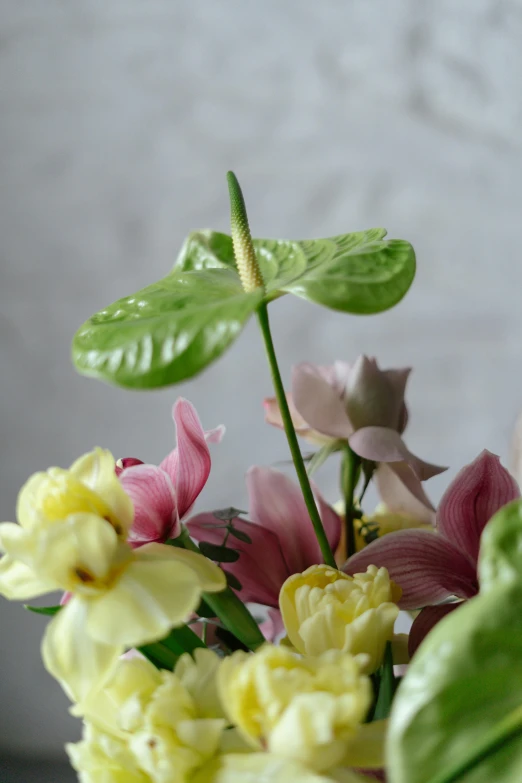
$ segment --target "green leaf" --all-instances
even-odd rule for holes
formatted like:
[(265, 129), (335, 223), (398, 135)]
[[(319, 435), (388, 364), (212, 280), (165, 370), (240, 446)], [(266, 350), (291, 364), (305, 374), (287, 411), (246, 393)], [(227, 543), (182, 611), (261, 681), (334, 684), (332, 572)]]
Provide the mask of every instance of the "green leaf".
[(128, 388), (155, 388), (175, 383), (194, 376), (222, 354), (237, 336), (262, 298), (262, 292), (245, 293), (235, 272), (224, 269), (213, 269), (184, 273), (174, 268), (172, 273), (159, 282), (117, 302), (95, 315), (78, 330), (73, 342), (73, 360), (79, 372), (106, 380)]
[(372, 719), (374, 721), (388, 718), (390, 711), (393, 699), (397, 686), (397, 681), (394, 675), (392, 647), (390, 642), (387, 642), (384, 660), (380, 670), (380, 674), (379, 689), (376, 703)]
[(252, 539), (248, 534), (241, 530), (237, 529), (232, 526), (228, 526), (228, 531), (230, 535), (243, 542), (248, 544), (252, 544)]
[(235, 518), (243, 514), (245, 514), (248, 512), (232, 507), (227, 507), (227, 508), (215, 510), (212, 512), (213, 516), (219, 520), (226, 521), (230, 521)]
[(307, 462), (307, 472), (309, 476), (312, 476), (326, 461), (332, 454), (338, 451), (342, 448), (342, 441), (333, 441), (325, 445), (311, 455)]
[(224, 570), (224, 571), (226, 577), (227, 585), (231, 588), (235, 589), (239, 591), (242, 589), (242, 585), (238, 578), (235, 575)]
[(522, 580), (522, 500), (518, 499), (505, 506), (496, 513), (487, 525), (482, 534), (478, 570), (482, 592), (497, 588), (501, 584)]
[(44, 615), (53, 616), (59, 612), (62, 608), (62, 605), (40, 607), (29, 605), (24, 605), (24, 608), (34, 613)]
[(216, 562), (221, 563), (221, 562), (228, 563), (236, 562), (239, 558), (239, 553), (236, 551), (223, 546), (216, 545), (206, 542), (200, 542), (199, 546), (201, 553), (210, 559)]
[[(503, 724), (507, 716), (514, 717), (515, 727), (522, 704), (522, 587), (514, 583), (477, 597), (454, 611), (435, 627), (418, 650), (397, 692), (391, 715), (387, 762), (390, 783), (451, 783), (462, 780), (466, 783), (513, 783), (522, 771), (522, 714), (518, 719), (518, 729)], [(509, 747), (509, 760), (504, 755), (504, 747)]]

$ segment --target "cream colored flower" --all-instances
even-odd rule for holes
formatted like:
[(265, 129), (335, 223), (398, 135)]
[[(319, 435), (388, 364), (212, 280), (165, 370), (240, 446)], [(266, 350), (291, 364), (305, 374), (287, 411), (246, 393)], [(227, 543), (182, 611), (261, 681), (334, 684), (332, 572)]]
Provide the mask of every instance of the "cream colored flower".
[(370, 673), (376, 670), (382, 662), (386, 643), (393, 639), (393, 629), (399, 610), (395, 602), (400, 599), (400, 589), (391, 582), (386, 569), (369, 566), (366, 573), (349, 576), (326, 565), (317, 565), (309, 568), (301, 574), (292, 575), (283, 585), (280, 595), (280, 606), (285, 627), (291, 644), (300, 652), (309, 655), (318, 655), (327, 650), (342, 650), (356, 655), (362, 653), (368, 656), (365, 670)]
[(316, 658), (302, 658), (286, 648), (267, 644), (254, 654), (236, 653), (222, 662), (218, 677), (221, 700), (231, 721), (251, 744), (253, 748), (264, 749), (277, 756), (301, 762), (311, 769), (322, 771), (340, 764), (345, 757), (347, 744), (357, 733), (371, 703), (371, 685), (369, 679), (361, 673), (359, 660), (343, 652), (331, 650)]
[(82, 741), (66, 744), (66, 751), (73, 767), (77, 771), (80, 783), (153, 783), (152, 779), (140, 770), (133, 755), (124, 742), (121, 741), (89, 724), (85, 724)]
[[(191, 783), (333, 783), (336, 779), (318, 774), (307, 768), (297, 760), (290, 759), (269, 753), (252, 753), (247, 755), (241, 754), (226, 754), (218, 757), (203, 768), (192, 778)], [(346, 769), (341, 783), (362, 783), (371, 781), (362, 777)]]
[(174, 627), (182, 624), (198, 605), (202, 591), (219, 591), (226, 587), (225, 576), (219, 568), (201, 555), (160, 544), (150, 544), (133, 551), (124, 539), (132, 518), (127, 515), (132, 506), (113, 485), (114, 459), (106, 452), (98, 450), (74, 463), (70, 472), (53, 469), (45, 474), (36, 474), (21, 491), (18, 506), (20, 524), (0, 523), (0, 548), (5, 553), (0, 562), (0, 593), (11, 599), (25, 599), (60, 589), (73, 595), (48, 625), (43, 641), (42, 652), (46, 667), (62, 684), (67, 693), (78, 702), (92, 689), (100, 686), (124, 649), (161, 639)]
[[(180, 667), (181, 677), (172, 672), (156, 670), (154, 666), (144, 659), (120, 659), (105, 687), (96, 693), (91, 693), (84, 702), (73, 709), (74, 714), (85, 716), (88, 726), (94, 726), (96, 731), (122, 745), (135, 768), (155, 783), (185, 783), (195, 770), (210, 760), (219, 750), (221, 737), (226, 725), (225, 718), (206, 717), (208, 702), (202, 692), (193, 696), (183, 682), (189, 669), (185, 660)], [(200, 671), (210, 689), (215, 691), (214, 680), (221, 660), (209, 650), (202, 650), (187, 679), (195, 686), (197, 672)], [(85, 757), (89, 764), (93, 753), (85, 755), (80, 742), (80, 751), (73, 750), (80, 764)]]

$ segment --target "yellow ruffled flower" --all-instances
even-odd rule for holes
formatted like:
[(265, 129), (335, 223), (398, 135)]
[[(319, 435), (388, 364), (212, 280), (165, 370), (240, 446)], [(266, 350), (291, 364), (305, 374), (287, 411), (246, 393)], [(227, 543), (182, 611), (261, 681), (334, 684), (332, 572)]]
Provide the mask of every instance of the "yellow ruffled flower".
[(172, 628), (183, 623), (199, 604), (202, 591), (220, 591), (226, 587), (225, 575), (215, 564), (198, 554), (160, 544), (150, 544), (134, 550), (124, 541), (132, 519), (132, 502), (115, 483), (113, 456), (98, 449), (74, 463), (70, 472), (55, 469), (33, 476), (21, 491), (18, 504), (19, 524), (0, 523), (0, 549), (5, 553), (0, 562), (0, 593), (11, 599), (26, 599), (57, 590), (69, 591), (73, 596), (47, 626), (42, 651), (45, 666), (62, 684), (67, 693), (77, 701), (102, 683), (125, 648), (137, 646), (163, 638)]
[(339, 764), (344, 760), (349, 741), (357, 735), (371, 702), (372, 691), (369, 679), (361, 673), (359, 660), (343, 652), (331, 650), (316, 658), (302, 658), (287, 648), (267, 644), (253, 654), (237, 652), (222, 662), (218, 677), (221, 700), (231, 721), (252, 747), (280, 757), (297, 761), (316, 771), (323, 771)]
[(321, 775), (307, 768), (299, 761), (279, 756), (269, 753), (252, 753), (247, 755), (241, 754), (226, 754), (218, 757), (195, 774), (190, 783), (371, 783), (375, 783), (375, 778), (370, 779), (359, 775), (345, 768), (333, 777)]
[(393, 639), (393, 629), (399, 610), (395, 602), (400, 599), (400, 590), (390, 579), (386, 569), (369, 566), (366, 573), (349, 576), (326, 565), (316, 565), (299, 574), (289, 577), (283, 585), (280, 594), (280, 606), (289, 641), (299, 652), (309, 655), (319, 655), (327, 650), (341, 650), (355, 654), (364, 653), (367, 657), (366, 671), (370, 673), (376, 670), (381, 664), (387, 642)]
[(90, 724), (86, 724), (84, 728), (83, 737), (80, 742), (66, 744), (66, 750), (72, 766), (78, 773), (78, 779), (80, 783), (133, 783), (153, 783), (152, 779), (140, 770), (132, 754), (125, 743), (101, 731)]
[(215, 692), (214, 680), (221, 661), (211, 650), (197, 650), (196, 659), (189, 663), (186, 656), (182, 656), (174, 672), (159, 671), (147, 661), (139, 658), (120, 660), (103, 689), (90, 695), (84, 702), (73, 709), (73, 713), (86, 717), (86, 728), (83, 742), (67, 747), (73, 764), (85, 777), (85, 781), (98, 781), (93, 772), (93, 759), (97, 764), (100, 744), (106, 749), (106, 756), (113, 752), (113, 765), (124, 757), (126, 767), (144, 776), (144, 780), (156, 783), (185, 783), (196, 770), (216, 755), (226, 723), (224, 717), (208, 717), (209, 701), (197, 685), (197, 673), (201, 673), (201, 679)]

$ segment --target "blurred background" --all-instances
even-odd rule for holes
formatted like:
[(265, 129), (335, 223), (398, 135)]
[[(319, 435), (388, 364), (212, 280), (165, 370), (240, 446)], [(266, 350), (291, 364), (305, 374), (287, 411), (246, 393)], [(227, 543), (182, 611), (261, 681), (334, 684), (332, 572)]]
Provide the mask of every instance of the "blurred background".
[[(213, 449), (213, 470), (197, 510), (246, 503), (243, 475), (248, 466), (288, 459), (283, 436), (263, 423), (262, 398), (272, 392), (261, 343), (253, 320), (225, 357), (192, 382), (159, 392), (135, 393), (76, 376), (68, 356), (74, 330), (97, 309), (167, 274), (186, 233), (197, 228), (228, 229), (227, 169), (234, 168), (244, 188), (254, 235), (295, 238), (324, 236), (380, 225), (415, 244), (419, 274), (408, 296), (395, 310), (370, 318), (342, 316), (286, 296), (271, 307), (274, 336), (284, 377), (298, 361), (353, 360), (360, 352), (376, 356), (382, 367), (414, 367), (407, 393), (411, 417), (406, 439), (415, 454), (451, 468), (425, 486), (436, 501), (456, 471), (486, 446), (507, 461), (512, 429), (522, 401), (519, 228), (522, 197), (521, 135), (522, 7), (520, 0), (379, 0), (276, 2), (129, 0), (0, 0), (0, 429), (0, 519), (13, 520), (18, 489), (31, 472), (53, 465), (65, 466), (97, 444), (156, 464), (175, 444), (170, 408), (178, 394), (193, 400), (205, 427), (226, 423), (226, 439)], [(46, 620), (0, 600), (0, 782), (48, 783), (73, 780), (63, 752), (64, 742), (77, 739), (80, 730), (58, 685), (43, 671), (38, 648)], [(334, 461), (319, 474), (319, 482), (331, 501), (337, 500), (337, 466)]]

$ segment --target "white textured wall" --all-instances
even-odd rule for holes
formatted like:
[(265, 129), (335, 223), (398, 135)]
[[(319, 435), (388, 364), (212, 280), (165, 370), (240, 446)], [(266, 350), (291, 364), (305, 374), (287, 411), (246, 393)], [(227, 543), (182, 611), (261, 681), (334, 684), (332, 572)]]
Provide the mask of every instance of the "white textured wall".
[[(214, 470), (201, 507), (244, 503), (243, 472), (253, 462), (265, 463), (286, 457), (282, 437), (264, 427), (260, 403), (270, 386), (259, 339), (252, 323), (224, 359), (190, 384), (157, 393), (130, 393), (76, 376), (69, 362), (69, 344), (75, 328), (96, 309), (166, 274), (187, 231), (204, 226), (225, 230), (228, 222), (225, 171), (233, 167), (244, 185), (254, 235), (296, 237), (328, 235), (378, 224), (415, 243), (420, 271), (411, 293), (395, 311), (371, 318), (344, 317), (287, 297), (272, 306), (275, 338), (286, 377), (292, 363), (306, 359), (325, 362), (369, 352), (386, 365), (413, 365), (409, 443), (422, 457), (451, 465), (453, 472), (485, 446), (505, 455), (514, 418), (522, 404), (520, 222), (522, 187), (521, 155), (522, 7), (520, 0), (387, 0), (279, 2), (128, 0), (0, 0), (0, 183), (1, 333), (0, 356), (0, 517), (13, 519), (17, 489), (31, 472), (52, 464), (65, 465), (96, 444), (156, 462), (173, 445), (169, 409), (177, 393), (194, 400), (205, 425), (228, 424), (227, 440), (214, 450)], [(0, 602), (0, 747), (55, 754), (78, 730), (66, 713), (66, 699), (40, 666), (38, 645), (45, 623), (16, 605)], [(322, 484), (335, 500), (335, 470), (325, 471)], [(452, 473), (431, 482), (437, 498)]]

